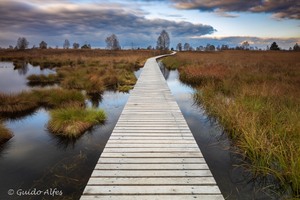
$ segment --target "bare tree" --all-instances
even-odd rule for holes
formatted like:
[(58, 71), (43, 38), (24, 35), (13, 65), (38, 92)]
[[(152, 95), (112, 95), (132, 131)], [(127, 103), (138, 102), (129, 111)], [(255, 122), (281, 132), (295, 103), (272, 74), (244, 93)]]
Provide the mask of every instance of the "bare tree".
[(47, 49), (47, 43), (44, 41), (42, 41), (39, 45), (40, 49)]
[(182, 43), (178, 43), (176, 47), (176, 50), (181, 51), (182, 51)]
[(111, 50), (119, 50), (121, 49), (118, 38), (117, 37), (115, 34), (112, 34), (112, 35), (106, 38), (105, 41), (107, 45), (107, 48)]
[(169, 48), (170, 42), (170, 38), (168, 33), (164, 30), (160, 33), (160, 35), (157, 40), (157, 49), (164, 50), (168, 50)]
[(63, 46), (64, 49), (69, 49), (70, 45), (70, 43), (68, 39), (65, 39)]
[(74, 49), (78, 49), (80, 45), (78, 44), (80, 43), (73, 43), (73, 47)]
[(243, 42), (241, 47), (243, 48), (241, 49), (248, 50), (250, 45), (248, 41), (245, 41)]
[(28, 48), (29, 43), (25, 37), (22, 37), (18, 38), (16, 49), (18, 49), (23, 50)]
[(189, 43), (185, 43), (183, 48), (184, 48), (185, 51), (189, 51), (190, 49), (190, 44)]

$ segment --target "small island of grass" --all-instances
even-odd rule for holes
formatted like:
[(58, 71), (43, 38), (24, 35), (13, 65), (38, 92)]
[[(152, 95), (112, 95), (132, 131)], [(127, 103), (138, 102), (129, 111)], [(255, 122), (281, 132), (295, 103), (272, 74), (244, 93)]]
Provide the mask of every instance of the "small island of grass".
[(65, 108), (61, 108), (50, 111), (50, 119), (48, 125), (49, 131), (56, 135), (71, 138), (76, 138), (82, 135), (86, 131), (91, 128), (95, 125), (100, 124), (104, 122), (106, 118), (106, 116), (103, 110), (95, 109), (84, 109), (80, 107), (67, 107)]

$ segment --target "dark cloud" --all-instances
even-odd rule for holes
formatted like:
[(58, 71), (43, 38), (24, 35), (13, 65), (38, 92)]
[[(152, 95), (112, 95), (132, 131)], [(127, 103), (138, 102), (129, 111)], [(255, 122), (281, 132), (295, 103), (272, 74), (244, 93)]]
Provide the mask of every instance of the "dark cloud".
[(243, 0), (188, 0), (169, 0), (175, 3), (176, 8), (185, 9), (198, 9), (204, 11), (216, 11), (221, 10), (225, 12), (242, 12), (265, 13), (270, 13), (274, 14), (274, 17), (279, 18), (300, 19), (300, 0), (251, 0), (247, 1)]
[[(1, 27), (5, 27), (6, 34), (0, 33), (0, 38), (4, 39), (11, 36), (7, 32), (18, 33), (22, 36), (28, 36), (34, 38), (35, 35), (44, 40), (53, 37), (71, 37), (89, 41), (102, 40), (110, 34), (113, 33), (120, 35), (119, 37), (128, 40), (134, 40), (145, 39), (145, 41), (156, 40), (157, 35), (163, 29), (167, 30), (172, 36), (181, 37), (187, 37), (204, 35), (213, 33), (215, 31), (213, 27), (208, 25), (196, 24), (188, 22), (178, 22), (160, 19), (150, 20), (145, 18), (142, 11), (125, 7), (119, 4), (107, 4), (93, 3), (77, 4), (66, 1), (65, 2), (52, 0), (50, 4), (37, 4), (38, 1), (32, 0), (26, 2), (22, 1), (9, 1), (0, 1), (0, 10), (1, 16), (0, 21)], [(144, 42), (141, 40), (140, 43)], [(16, 40), (16, 38), (11, 39)]]

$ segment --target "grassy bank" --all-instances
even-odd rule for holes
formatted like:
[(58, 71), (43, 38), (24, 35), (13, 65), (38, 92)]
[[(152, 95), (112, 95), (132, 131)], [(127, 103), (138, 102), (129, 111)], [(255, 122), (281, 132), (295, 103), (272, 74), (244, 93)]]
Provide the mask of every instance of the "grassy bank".
[(83, 109), (80, 107), (75, 106), (71, 106), (71, 107), (56, 109), (51, 111), (50, 114), (51, 118), (48, 124), (48, 129), (53, 133), (60, 136), (72, 138), (76, 138), (83, 134), (85, 131), (91, 128), (95, 125), (103, 123), (106, 118), (105, 112), (101, 110), (91, 109)]
[(250, 161), (251, 165), (249, 168), (255, 176), (271, 176), (276, 178), (286, 190), (291, 189), (292, 197), (300, 197), (300, 122), (300, 54), (295, 52), (263, 52), (241, 51), (228, 51), (209, 53), (183, 52), (179, 53), (174, 57), (164, 59), (165, 64), (172, 67), (176, 64), (180, 73), (180, 80), (195, 87), (198, 91), (195, 95), (195, 100), (202, 106), (204, 106), (209, 115), (215, 117), (240, 149), (240, 153), (244, 155), (246, 160)]

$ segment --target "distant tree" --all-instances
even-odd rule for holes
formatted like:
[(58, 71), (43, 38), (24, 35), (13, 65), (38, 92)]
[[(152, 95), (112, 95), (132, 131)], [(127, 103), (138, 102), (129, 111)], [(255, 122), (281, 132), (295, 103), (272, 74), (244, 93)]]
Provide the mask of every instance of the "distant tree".
[(12, 49), (15, 48), (11, 45), (9, 45), (8, 49)]
[(296, 43), (293, 48), (294, 51), (300, 51), (300, 45), (299, 47), (298, 43)]
[(106, 38), (105, 41), (107, 45), (107, 48), (111, 50), (120, 50), (121, 48), (120, 43), (119, 45), (119, 41), (116, 35), (114, 34), (112, 34), (112, 35)]
[(276, 42), (273, 42), (270, 47), (270, 50), (280, 50), (280, 49)]
[(229, 46), (227, 45), (222, 45), (221, 48), (221, 50), (228, 50), (229, 48)]
[(78, 49), (80, 45), (78, 44), (80, 43), (73, 43), (73, 47), (74, 49)]
[(176, 47), (176, 50), (181, 51), (182, 51), (182, 43), (178, 43)]
[(160, 34), (157, 40), (157, 49), (162, 50), (168, 50), (169, 48), (170, 42), (170, 38), (168, 33), (167, 33), (164, 29)]
[(248, 50), (250, 45), (248, 41), (244, 41), (241, 46), (243, 50)]
[(47, 49), (47, 43), (44, 41), (43, 41), (39, 44), (39, 48), (42, 49)]
[(205, 48), (206, 51), (215, 51), (215, 49), (216, 49), (214, 45), (207, 44), (207, 46)]
[(189, 43), (185, 43), (183, 47), (183, 48), (185, 51), (189, 51), (190, 47), (190, 44)]
[(17, 49), (23, 50), (28, 48), (29, 43), (25, 37), (20, 37), (19, 39), (18, 37), (16, 48)]
[(91, 49), (91, 45), (89, 44), (85, 44), (80, 48), (83, 49)]
[(70, 43), (68, 39), (65, 39), (63, 46), (64, 49), (69, 49), (70, 45)]
[(150, 44), (147, 48), (147, 50), (151, 50), (152, 48), (152, 46)]

